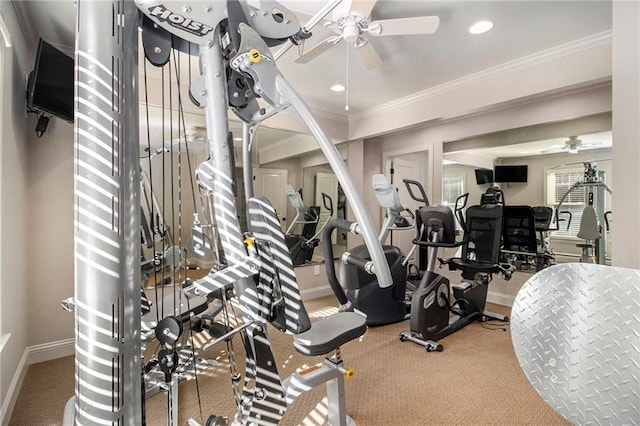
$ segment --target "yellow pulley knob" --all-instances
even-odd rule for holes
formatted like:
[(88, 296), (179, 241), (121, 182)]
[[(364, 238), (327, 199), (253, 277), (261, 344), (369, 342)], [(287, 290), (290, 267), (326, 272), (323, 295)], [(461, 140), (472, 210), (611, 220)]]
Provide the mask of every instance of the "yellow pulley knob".
[(257, 63), (261, 61), (262, 54), (261, 56), (260, 52), (256, 49), (251, 49), (249, 52), (249, 60), (254, 63)]
[(355, 372), (353, 368), (348, 368), (350, 369), (346, 369), (344, 375), (345, 373), (345, 377), (348, 379), (352, 378), (354, 376)]

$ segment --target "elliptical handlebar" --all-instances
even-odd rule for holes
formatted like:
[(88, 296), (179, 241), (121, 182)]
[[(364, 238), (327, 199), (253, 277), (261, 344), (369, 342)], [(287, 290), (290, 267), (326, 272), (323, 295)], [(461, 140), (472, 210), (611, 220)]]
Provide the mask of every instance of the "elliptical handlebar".
[[(555, 211), (555, 215), (554, 220), (551, 221), (555, 223), (555, 228), (549, 228), (549, 231), (556, 231), (560, 229), (560, 222), (563, 221), (567, 220), (566, 232), (570, 229), (572, 219), (572, 215), (571, 211), (565, 210), (566, 211), (561, 211), (557, 209)], [(561, 220), (560, 215), (567, 215), (569, 219), (562, 219)]]
[(324, 207), (329, 211), (330, 217), (333, 217), (334, 212), (333, 201), (331, 197), (327, 194), (323, 192), (321, 194), (323, 202)]
[(455, 204), (454, 210), (456, 218), (465, 233), (466, 235), (467, 229), (463, 214), (463, 210), (466, 206), (468, 199), (469, 193), (467, 192), (457, 197)]
[[(402, 179), (406, 187), (408, 192), (412, 199), (418, 202), (424, 203), (425, 207), (429, 205), (429, 201), (423, 186), (420, 182), (410, 179)], [(419, 196), (415, 194), (412, 188), (414, 185), (420, 193)]]

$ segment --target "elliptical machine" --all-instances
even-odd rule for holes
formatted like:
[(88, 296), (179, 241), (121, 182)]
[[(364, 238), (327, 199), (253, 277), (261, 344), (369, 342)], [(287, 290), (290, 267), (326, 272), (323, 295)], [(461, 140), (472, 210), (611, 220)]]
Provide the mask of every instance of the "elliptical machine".
[[(317, 230), (318, 224), (320, 220), (320, 206), (305, 206), (300, 193), (294, 189), (291, 185), (286, 185), (286, 193), (291, 204), (296, 210), (296, 215), (291, 224), (285, 232), (285, 240), (290, 253), (294, 267), (303, 265), (312, 261), (315, 248), (319, 245), (320, 240), (319, 237), (328, 221), (333, 217), (333, 200), (325, 193), (321, 193), (323, 200), (324, 206), (329, 212), (329, 217), (321, 227)], [(294, 228), (298, 225), (303, 225), (300, 234), (293, 234)]]
[[(406, 300), (407, 276), (406, 258), (398, 247), (384, 244), (390, 232), (396, 230), (410, 230), (415, 227), (414, 216), (412, 212), (401, 205), (396, 188), (388, 183), (385, 176), (381, 174), (372, 176), (372, 185), (379, 204), (385, 209), (386, 217), (378, 238), (383, 245), (383, 250), (392, 275), (393, 285), (386, 288), (381, 288), (376, 281), (376, 277), (348, 264), (340, 264), (339, 279), (343, 286), (346, 296), (354, 308), (367, 315), (367, 325), (376, 326), (390, 324), (404, 320), (408, 317), (409, 307)], [(354, 248), (348, 252), (344, 256), (352, 255), (366, 259), (370, 258), (366, 246), (362, 245)], [(408, 217), (401, 213), (408, 212)]]
[[(497, 320), (507, 322), (509, 317), (484, 311), (489, 284), (494, 273), (500, 273), (506, 281), (510, 279), (513, 269), (511, 265), (499, 263), (502, 223), (502, 206), (498, 204), (478, 206), (472, 206), (467, 209), (465, 222), (462, 211), (466, 205), (468, 194), (464, 194), (456, 199), (455, 214), (464, 231), (464, 239), (456, 243), (454, 211), (445, 206), (424, 206), (417, 212), (416, 219), (418, 238), (413, 241), (417, 245), (427, 247), (429, 252), (428, 266), (418, 287), (413, 291), (410, 318), (410, 331), (403, 331), (400, 335), (400, 341), (410, 341), (425, 347), (427, 351), (443, 351), (443, 346), (437, 341), (476, 321)], [(453, 286), (453, 302), (450, 304), (450, 286), (447, 278), (434, 272), (436, 259), (440, 261), (440, 267), (447, 265), (450, 270), (460, 270), (462, 274), (462, 282)], [(438, 248), (451, 248), (462, 247), (461, 256), (443, 260), (437, 257)]]

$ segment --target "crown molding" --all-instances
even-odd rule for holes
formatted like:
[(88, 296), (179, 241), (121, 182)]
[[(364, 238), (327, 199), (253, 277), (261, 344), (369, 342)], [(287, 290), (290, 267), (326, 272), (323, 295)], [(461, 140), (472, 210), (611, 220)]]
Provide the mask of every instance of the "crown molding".
[(554, 47), (546, 50), (495, 66), (473, 74), (441, 84), (409, 96), (397, 99), (387, 103), (349, 116), (349, 122), (365, 119), (370, 115), (391, 111), (400, 107), (405, 107), (409, 104), (421, 102), (430, 98), (483, 81), (549, 61), (579, 53), (593, 48), (612, 43), (612, 31), (609, 30)]
[(348, 116), (340, 114), (332, 113), (312, 108), (313, 113), (316, 117), (328, 120), (339, 122), (346, 124), (348, 124), (349, 121)]

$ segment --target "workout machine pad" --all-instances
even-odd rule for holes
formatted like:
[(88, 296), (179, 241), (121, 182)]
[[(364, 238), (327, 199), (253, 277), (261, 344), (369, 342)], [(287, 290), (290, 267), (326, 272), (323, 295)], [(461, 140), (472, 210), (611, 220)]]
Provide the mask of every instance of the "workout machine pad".
[(640, 271), (593, 264), (572, 263), (549, 267), (528, 280), (519, 292), (512, 307), (511, 328), (513, 344), (519, 362), (531, 384), (549, 405), (574, 424), (637, 424), (640, 420)]

